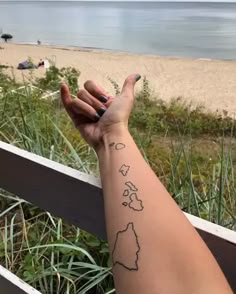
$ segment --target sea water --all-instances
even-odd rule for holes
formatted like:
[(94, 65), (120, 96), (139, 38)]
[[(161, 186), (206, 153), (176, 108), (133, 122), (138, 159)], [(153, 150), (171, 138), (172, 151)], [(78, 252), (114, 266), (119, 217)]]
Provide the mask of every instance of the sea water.
[(14, 37), (13, 42), (36, 43), (38, 39), (44, 44), (97, 48), (135, 53), (205, 58), (236, 59), (236, 3), (217, 3), (151, 2), (103, 2), (59, 1), (0, 1), (0, 30), (6, 33), (11, 33)]

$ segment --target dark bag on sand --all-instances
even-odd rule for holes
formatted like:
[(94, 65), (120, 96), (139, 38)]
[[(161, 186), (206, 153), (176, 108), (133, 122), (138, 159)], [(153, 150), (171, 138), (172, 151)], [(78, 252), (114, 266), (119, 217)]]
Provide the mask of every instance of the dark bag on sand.
[(37, 66), (36, 66), (32, 63), (28, 61), (25, 61), (21, 63), (20, 62), (17, 68), (18, 69), (20, 70), (29, 69), (37, 68)]

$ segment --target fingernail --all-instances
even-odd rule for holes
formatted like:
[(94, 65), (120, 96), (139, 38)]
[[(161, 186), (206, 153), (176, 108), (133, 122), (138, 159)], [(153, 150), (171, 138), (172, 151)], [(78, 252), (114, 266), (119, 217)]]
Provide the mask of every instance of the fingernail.
[(97, 112), (98, 113), (100, 117), (105, 113), (107, 109), (105, 107), (101, 107)]
[(106, 97), (102, 95), (100, 97), (100, 101), (104, 103), (106, 103), (108, 101), (107, 97)]
[(140, 80), (141, 78), (140, 74), (139, 76), (138, 74), (135, 79), (136, 79), (136, 82)]
[(94, 116), (94, 121), (97, 122), (98, 122), (101, 117), (100, 116), (97, 112)]

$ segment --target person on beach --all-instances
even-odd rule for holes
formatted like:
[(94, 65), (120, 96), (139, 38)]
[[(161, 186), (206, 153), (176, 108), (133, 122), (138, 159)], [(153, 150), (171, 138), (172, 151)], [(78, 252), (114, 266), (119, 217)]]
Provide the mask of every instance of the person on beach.
[(39, 64), (38, 62), (38, 67), (44, 67), (44, 60), (40, 59)]
[(89, 145), (93, 147), (98, 157), (102, 182), (109, 247), (112, 259), (116, 293), (129, 294), (175, 293), (188, 294), (197, 293), (201, 294), (206, 293), (223, 294), (232, 292), (216, 261), (207, 247), (193, 227), (141, 155), (128, 129), (128, 120), (133, 107), (134, 99), (134, 85), (141, 77), (137, 74), (132, 74), (125, 81), (121, 94), (116, 97), (112, 97), (93, 81), (87, 81), (83, 89), (79, 91), (76, 99), (72, 99), (66, 83), (61, 86), (61, 96), (64, 106), (75, 125)]

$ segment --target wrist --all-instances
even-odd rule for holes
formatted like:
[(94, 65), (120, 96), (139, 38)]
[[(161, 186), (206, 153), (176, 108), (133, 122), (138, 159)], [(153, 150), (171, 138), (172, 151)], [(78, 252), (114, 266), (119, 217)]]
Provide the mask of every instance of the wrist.
[(102, 136), (100, 142), (96, 148), (95, 147), (95, 151), (97, 154), (98, 158), (103, 155), (106, 150), (111, 147), (111, 144), (114, 144), (114, 146), (118, 143), (122, 143), (123, 140), (122, 139), (130, 135), (128, 128), (124, 126), (119, 126), (116, 128), (112, 128), (111, 130), (107, 130)]

